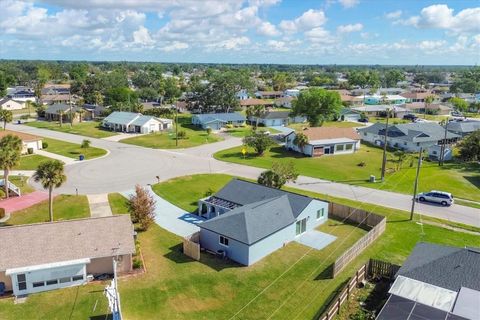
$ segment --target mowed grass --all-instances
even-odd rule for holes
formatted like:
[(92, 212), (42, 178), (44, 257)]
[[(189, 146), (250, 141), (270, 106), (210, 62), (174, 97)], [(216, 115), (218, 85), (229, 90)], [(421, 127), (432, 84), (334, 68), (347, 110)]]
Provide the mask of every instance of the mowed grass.
[[(404, 162), (401, 170), (393, 172), (396, 167), (396, 157), (389, 151), (387, 167), (389, 169), (384, 183), (368, 183), (369, 175), (375, 175), (378, 179), (381, 175), (382, 149), (364, 144), (360, 148), (355, 154), (336, 155), (313, 158), (304, 156), (299, 153), (291, 152), (280, 146), (274, 146), (261, 157), (257, 157), (253, 149), (247, 148), (247, 154), (244, 158), (241, 152), (242, 147), (237, 147), (217, 152), (214, 157), (219, 160), (270, 169), (273, 162), (287, 162), (294, 161), (297, 170), (302, 175), (360, 186), (388, 190), (408, 194), (412, 193), (416, 171), (416, 161), (415, 156)], [(434, 190), (441, 190), (450, 192), (456, 197), (477, 201), (480, 201), (480, 164), (457, 163), (451, 162), (440, 168), (436, 162), (423, 161), (419, 182), (419, 192)], [(363, 161), (366, 166), (359, 166)]]
[[(90, 216), (90, 211), (87, 198), (86, 196), (58, 195), (53, 199), (53, 210), (54, 220), (57, 221), (82, 218), (86, 218)], [(5, 223), (8, 225), (15, 225), (37, 223), (50, 221), (48, 206), (48, 200), (47, 200), (20, 211), (11, 214), (11, 218)]]
[[(182, 254), (182, 238), (168, 232), (154, 224), (149, 230), (138, 234), (147, 270), (145, 274), (124, 278), (119, 281), (123, 315), (126, 319), (265, 319), (313, 319), (320, 314), (337, 289), (350, 277), (359, 266), (371, 257), (401, 264), (418, 241), (423, 241), (460, 246), (479, 246), (479, 236), (455, 232), (438, 227), (426, 225), (422, 227), (414, 221), (407, 221), (408, 213), (349, 200), (334, 199), (342, 202), (387, 216), (388, 221), (385, 233), (335, 279), (328, 278), (330, 265), (336, 258), (365, 233), (365, 231), (330, 219), (318, 229), (336, 236), (337, 240), (319, 252), (294, 242), (289, 244), (250, 267), (243, 267), (231, 262), (224, 261), (204, 253), (198, 263)], [(57, 319), (82, 319), (89, 318), (102, 319), (107, 312), (106, 299), (103, 294), (103, 285), (91, 284), (84, 286), (31, 295), (24, 304), (15, 305), (12, 299), (0, 299), (0, 319), (27, 319), (34, 318)], [(200, 175), (176, 179), (154, 186), (154, 190), (175, 194), (180, 190), (191, 188), (193, 193), (184, 192), (182, 196), (177, 195), (174, 204), (187, 209), (202, 195), (219, 189), (233, 177), (225, 175)]]
[(91, 121), (79, 123), (74, 123), (72, 127), (69, 122), (63, 123), (62, 127), (58, 122), (38, 121), (28, 122), (27, 121), (26, 125), (38, 128), (45, 129), (67, 133), (85, 136), (95, 138), (103, 138), (113, 136), (117, 134), (117, 133), (105, 130), (100, 127), (100, 123), (95, 121)]
[(108, 196), (109, 203), (113, 214), (115, 215), (120, 214), (128, 214), (128, 199), (119, 193), (109, 193)]
[(22, 156), (19, 163), (14, 169), (15, 170), (36, 170), (39, 164), (42, 162), (47, 161), (52, 159), (41, 155), (33, 154), (30, 155), (26, 155)]
[(107, 154), (107, 151), (103, 149), (90, 146), (89, 148), (83, 148), (78, 144), (63, 141), (49, 138), (43, 138), (42, 141), (48, 143), (48, 147), (44, 150), (46, 151), (57, 154), (67, 157), (71, 158), (78, 159), (79, 155), (83, 154), (86, 160), (96, 158)]
[(211, 133), (209, 136), (206, 131), (198, 127), (191, 124), (191, 116), (183, 115), (178, 118), (179, 126), (178, 131), (185, 131), (186, 135), (186, 139), (178, 139), (178, 147), (176, 144), (176, 140), (175, 129), (165, 132), (153, 133), (125, 139), (122, 139), (121, 142), (124, 143), (141, 146), (149, 148), (162, 149), (187, 148), (209, 143), (216, 142), (222, 140), (221, 136)]

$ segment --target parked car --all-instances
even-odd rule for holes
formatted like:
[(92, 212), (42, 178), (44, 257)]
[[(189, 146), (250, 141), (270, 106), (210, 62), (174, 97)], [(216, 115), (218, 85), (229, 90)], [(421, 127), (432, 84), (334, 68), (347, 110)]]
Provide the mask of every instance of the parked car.
[(369, 118), (367, 117), (363, 117), (365, 118), (360, 118), (358, 121), (358, 122), (367, 123), (369, 122)]
[(464, 117), (464, 115), (460, 112), (456, 111), (452, 111), (451, 114), (452, 116), (457, 117)]
[(453, 204), (454, 203), (454, 199), (451, 193), (433, 190), (432, 191), (423, 193), (419, 193), (416, 198), (419, 202), (431, 202), (438, 203), (444, 206), (448, 206)]
[(418, 117), (416, 115), (412, 114), (405, 114), (403, 117), (404, 120), (408, 120), (415, 121)]

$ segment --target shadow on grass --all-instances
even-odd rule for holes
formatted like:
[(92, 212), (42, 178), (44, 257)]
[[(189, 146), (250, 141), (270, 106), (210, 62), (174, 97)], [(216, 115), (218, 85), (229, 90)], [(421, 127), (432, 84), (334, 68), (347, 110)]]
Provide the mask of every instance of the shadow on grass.
[(105, 314), (103, 315), (92, 316), (88, 318), (91, 320), (111, 320), (113, 319), (112, 314)]
[(469, 182), (477, 188), (480, 189), (480, 176), (463, 176), (463, 178)]
[(321, 280), (325, 280), (332, 279), (333, 277), (333, 268), (334, 264), (332, 263), (319, 273), (315, 278), (316, 281)]
[(336, 297), (337, 295), (343, 287), (349, 280), (349, 278), (338, 285), (335, 290), (331, 292), (331, 293), (325, 301), (320, 308), (312, 318), (312, 320), (316, 320), (320, 318), (320, 317), (327, 309)]
[[(243, 266), (229, 259), (222, 259), (218, 257), (213, 254), (202, 252), (199, 262), (207, 266), (216, 271), (220, 271), (229, 268), (238, 268)], [(169, 248), (170, 251), (163, 256), (176, 263), (193, 263), (197, 261), (187, 256), (183, 253), (183, 245), (184, 244), (180, 243), (176, 245)]]

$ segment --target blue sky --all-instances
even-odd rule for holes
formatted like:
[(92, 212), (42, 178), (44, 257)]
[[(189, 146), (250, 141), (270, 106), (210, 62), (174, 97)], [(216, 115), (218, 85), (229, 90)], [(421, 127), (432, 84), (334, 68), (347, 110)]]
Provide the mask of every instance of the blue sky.
[(11, 59), (110, 60), (177, 62), (331, 64), (478, 64), (480, 59), (480, 1), (364, 0), (148, 0), (53, 0), (31, 1), (0, 0), (3, 13), (0, 23), (0, 58)]

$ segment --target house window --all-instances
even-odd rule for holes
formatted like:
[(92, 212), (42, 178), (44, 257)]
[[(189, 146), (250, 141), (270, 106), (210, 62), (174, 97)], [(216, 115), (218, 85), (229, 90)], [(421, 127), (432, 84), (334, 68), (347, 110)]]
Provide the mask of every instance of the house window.
[(219, 243), (224, 246), (228, 247), (229, 245), (229, 239), (223, 236), (220, 236), (220, 238)]
[(17, 277), (17, 282), (18, 290), (26, 290), (27, 286), (26, 285), (26, 278), (25, 274), (18, 274)]
[(39, 287), (41, 287), (45, 285), (46, 284), (42, 281), (43, 282), (33, 282), (33, 286), (34, 288)]
[(418, 141), (416, 145), (419, 146), (420, 146), (420, 143)]
[(46, 284), (47, 286), (50, 285), (58, 284), (58, 279), (53, 279), (55, 280), (50, 280), (46, 281)]
[(407, 142), (404, 142), (405, 147), (407, 144)]
[(317, 210), (317, 219), (320, 219), (324, 217), (324, 208), (319, 209), (321, 210)]
[(336, 145), (336, 151), (344, 151), (344, 145), (342, 144), (338, 144), (340, 145)]
[(353, 144), (346, 144), (345, 146), (345, 150), (348, 151), (349, 151), (353, 149)]
[(61, 283), (67, 283), (71, 281), (71, 278), (70, 277), (66, 277), (64, 278), (60, 278), (59, 281)]
[(78, 276), (73, 276), (72, 279), (72, 281), (76, 281), (83, 280), (83, 275), (76, 275)]

